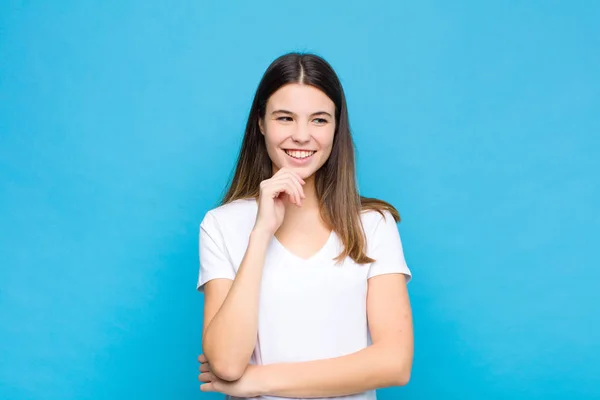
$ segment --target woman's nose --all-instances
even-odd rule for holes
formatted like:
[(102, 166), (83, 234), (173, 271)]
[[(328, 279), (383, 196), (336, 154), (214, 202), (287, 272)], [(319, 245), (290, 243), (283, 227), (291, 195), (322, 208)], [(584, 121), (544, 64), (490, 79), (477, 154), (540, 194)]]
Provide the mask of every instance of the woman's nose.
[(302, 143), (306, 142), (310, 140), (310, 131), (308, 126), (304, 126), (303, 124), (298, 124), (297, 127), (292, 135), (292, 139), (297, 142)]

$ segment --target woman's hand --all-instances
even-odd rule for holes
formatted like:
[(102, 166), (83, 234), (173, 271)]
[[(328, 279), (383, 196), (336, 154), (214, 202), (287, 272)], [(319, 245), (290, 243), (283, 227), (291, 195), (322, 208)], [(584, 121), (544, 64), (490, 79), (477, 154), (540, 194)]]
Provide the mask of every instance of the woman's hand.
[(214, 375), (206, 358), (202, 353), (198, 358), (201, 364), (200, 369), (199, 380), (204, 383), (200, 385), (200, 390), (204, 392), (217, 392), (236, 397), (246, 398), (259, 396), (265, 393), (263, 388), (263, 384), (259, 372), (259, 366), (253, 365), (249, 365), (240, 379), (232, 382), (223, 380)]
[(265, 180), (260, 183), (260, 187), (257, 216), (254, 228), (256, 230), (261, 230), (270, 234), (274, 234), (283, 222), (285, 209), (283, 197), (287, 195), (289, 201), (301, 207), (302, 201), (305, 197), (302, 185), (306, 182), (296, 173), (291, 169), (284, 167), (270, 178)]

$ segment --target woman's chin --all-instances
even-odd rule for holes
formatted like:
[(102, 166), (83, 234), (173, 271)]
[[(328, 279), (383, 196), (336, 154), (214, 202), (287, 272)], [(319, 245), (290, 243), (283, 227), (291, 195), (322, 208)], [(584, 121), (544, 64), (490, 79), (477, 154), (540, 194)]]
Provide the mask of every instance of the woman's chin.
[(313, 176), (315, 172), (310, 165), (302, 166), (295, 165), (285, 162), (280, 163), (281, 166), (274, 164), (273, 165), (274, 174), (275, 173), (284, 167), (295, 172), (305, 181)]

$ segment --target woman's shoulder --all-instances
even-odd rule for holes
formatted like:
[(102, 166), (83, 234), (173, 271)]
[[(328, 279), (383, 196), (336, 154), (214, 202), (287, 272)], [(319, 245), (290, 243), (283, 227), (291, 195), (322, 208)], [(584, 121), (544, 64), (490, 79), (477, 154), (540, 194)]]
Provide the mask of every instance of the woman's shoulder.
[(382, 222), (396, 222), (393, 215), (389, 210), (385, 209), (363, 209), (360, 213), (361, 220), (364, 227), (370, 227), (378, 224)]
[(374, 232), (379, 227), (397, 227), (396, 225), (400, 220), (400, 215), (397, 209), (389, 202), (377, 198), (361, 196), (361, 212), (360, 210), (361, 221), (366, 234), (368, 235)]
[(380, 236), (385, 232), (389, 232), (392, 230), (398, 230), (397, 222), (392, 211), (385, 209), (369, 209), (361, 211), (361, 221), (363, 229), (368, 241)]
[(202, 221), (201, 225), (205, 227), (222, 226), (231, 226), (237, 224), (242, 224), (248, 220), (255, 218), (257, 205), (255, 198), (246, 198), (242, 199), (238, 199), (215, 207), (210, 209), (206, 212)]

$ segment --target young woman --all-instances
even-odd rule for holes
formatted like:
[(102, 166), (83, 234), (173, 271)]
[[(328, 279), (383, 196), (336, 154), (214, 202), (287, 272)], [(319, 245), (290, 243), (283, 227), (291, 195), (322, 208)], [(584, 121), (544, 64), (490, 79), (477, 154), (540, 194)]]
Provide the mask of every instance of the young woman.
[(233, 180), (220, 205), (207, 212), (200, 226), (199, 240), (200, 270), (198, 288), (205, 296), (203, 336), (199, 378), (202, 391), (223, 393), (232, 398), (320, 398), (344, 396), (354, 399), (375, 399), (375, 389), (406, 384), (409, 380), (413, 355), (412, 316), (407, 287), (412, 274), (406, 264), (397, 224), (400, 215), (393, 206), (383, 201), (360, 196), (356, 185), (354, 151), (344, 93), (337, 75), (328, 63), (317, 55), (290, 53), (275, 60), (266, 71), (254, 97)]

